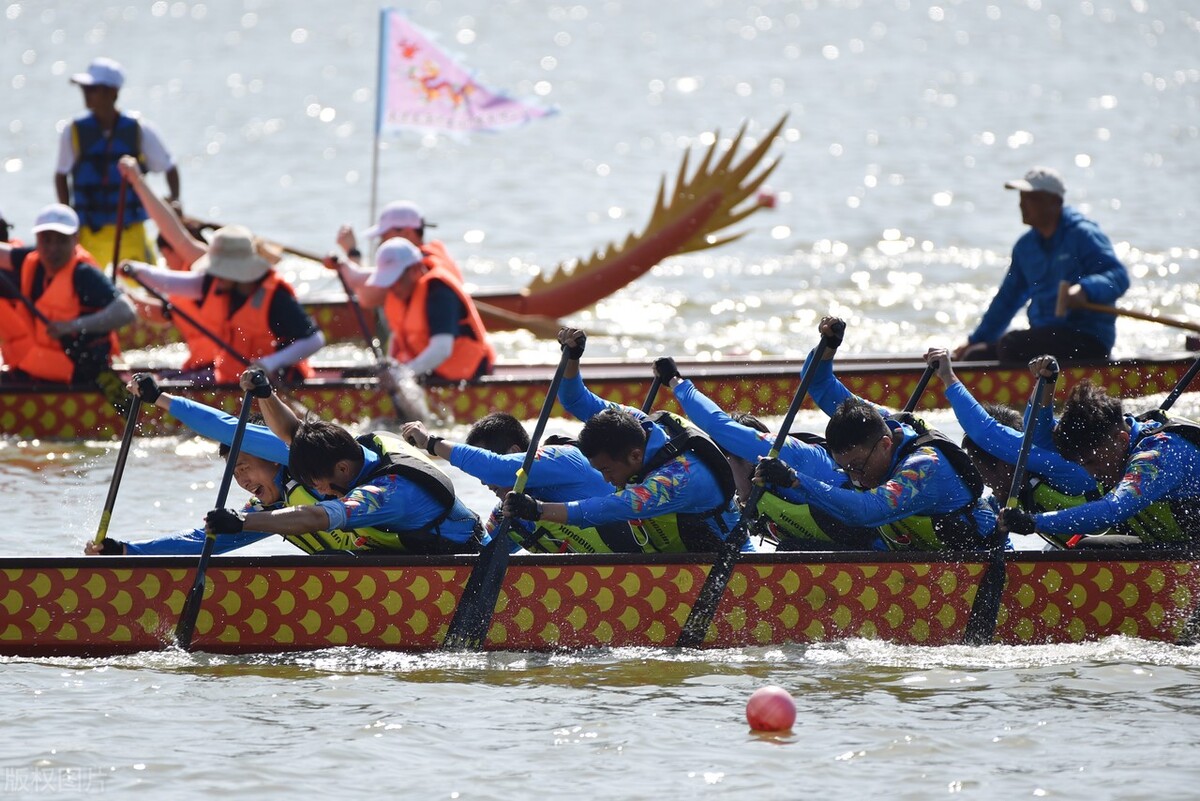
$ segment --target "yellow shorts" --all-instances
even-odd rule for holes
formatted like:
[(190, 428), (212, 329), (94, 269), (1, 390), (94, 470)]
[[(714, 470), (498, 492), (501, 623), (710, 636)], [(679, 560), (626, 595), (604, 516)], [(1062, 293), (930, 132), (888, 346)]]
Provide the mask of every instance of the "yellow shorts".
[[(157, 253), (147, 234), (144, 222), (130, 223), (124, 228), (121, 238), (120, 260), (132, 260), (157, 265)], [(106, 225), (95, 231), (85, 225), (79, 229), (79, 243), (95, 257), (98, 266), (103, 267), (110, 265), (114, 252), (116, 225)]]

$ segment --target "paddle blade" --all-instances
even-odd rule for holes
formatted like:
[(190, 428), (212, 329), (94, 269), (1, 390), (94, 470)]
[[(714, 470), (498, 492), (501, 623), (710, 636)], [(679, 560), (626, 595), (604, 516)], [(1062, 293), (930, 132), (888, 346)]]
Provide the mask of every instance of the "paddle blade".
[(388, 376), (381, 379), (381, 384), (388, 389), (398, 417), (402, 422), (419, 421), (425, 423), (433, 422), (435, 417), (431, 410), (424, 390), (419, 384), (413, 371), (402, 365), (393, 365), (387, 368)]
[[(720, 602), (737, 563), (741, 549), (748, 536), (749, 527), (742, 521), (723, 543), (675, 643), (678, 648), (696, 648), (701, 646), (713, 621)], [(749, 517), (743, 517), (743, 521), (748, 521)]]

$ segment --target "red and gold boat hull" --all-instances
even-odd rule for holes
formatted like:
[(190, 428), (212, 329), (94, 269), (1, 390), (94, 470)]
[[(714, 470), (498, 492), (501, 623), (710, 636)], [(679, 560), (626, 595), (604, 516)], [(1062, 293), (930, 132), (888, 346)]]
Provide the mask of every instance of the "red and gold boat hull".
[[(271, 653), (347, 646), (419, 652), (438, 648), (444, 637), (475, 557), (226, 557), (214, 557), (192, 647), (214, 653)], [(985, 565), (984, 561), (942, 561), (925, 554), (776, 553), (748, 555), (739, 563), (703, 646), (712, 648), (824, 642), (862, 638), (912, 645), (960, 644)], [(545, 651), (582, 648), (672, 646), (709, 568), (700, 555), (513, 556), (484, 648), (491, 650)], [(98, 657), (168, 648), (197, 564), (194, 557), (0, 558), (0, 655)], [(1121, 555), (1022, 552), (1007, 555), (1006, 580), (992, 642), (1010, 645), (1081, 642), (1117, 635), (1167, 642), (1181, 642), (1191, 637), (1200, 599), (1200, 572), (1194, 559), (1133, 552)]]
[[(0, 386), (0, 433), (21, 438), (64, 439), (101, 439), (119, 436), (124, 421), (97, 390), (59, 386)], [(749, 362), (679, 362), (680, 371), (723, 408), (770, 415), (784, 415), (798, 383), (800, 361), (764, 360)], [(499, 409), (523, 419), (537, 418), (554, 369), (549, 366), (502, 365), (494, 374), (478, 382), (426, 387), (430, 407), (444, 418), (468, 423)], [(373, 379), (338, 369), (323, 369), (316, 378), (302, 385), (281, 388), (281, 394), (322, 418), (355, 424), (367, 419), (396, 417), (390, 400)], [(1195, 354), (1177, 354), (1064, 367), (1060, 384), (1064, 391), (1085, 377), (1103, 385), (1114, 395), (1134, 397), (1170, 391), (1190, 367)], [(901, 408), (914, 389), (926, 365), (912, 357), (839, 359), (836, 369), (839, 377), (855, 394), (892, 408)], [(956, 365), (956, 373), (980, 400), (1022, 406), (1032, 389), (1032, 377), (1027, 369), (980, 362)], [(624, 362), (585, 362), (582, 369), (589, 388), (604, 398), (633, 406), (642, 404), (652, 378), (649, 364)], [(200, 388), (165, 381), (162, 388), (236, 413), (241, 391), (233, 387)], [(143, 414), (144, 435), (177, 433), (179, 424), (164, 414)], [(942, 393), (932, 386), (923, 395), (920, 408), (932, 409), (947, 406)], [(679, 411), (668, 389), (660, 393), (657, 407)], [(554, 415), (566, 416), (557, 406)]]

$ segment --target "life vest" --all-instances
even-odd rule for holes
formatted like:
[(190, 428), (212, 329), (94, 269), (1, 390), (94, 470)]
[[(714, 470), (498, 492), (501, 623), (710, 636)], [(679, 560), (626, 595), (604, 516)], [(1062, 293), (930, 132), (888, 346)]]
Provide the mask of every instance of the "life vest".
[[(1044, 478), (1037, 476), (1029, 476), (1018, 497), (1018, 504), (1022, 509), (1031, 514), (1069, 509), (1100, 498), (1101, 494), (1098, 488), (1094, 491), (1082, 495), (1066, 493), (1051, 486)], [(1055, 534), (1043, 533), (1042, 536), (1052, 540), (1062, 547), (1069, 547), (1068, 542), (1075, 535), (1069, 534)]]
[(908, 413), (893, 415), (892, 419), (913, 427), (918, 435), (902, 445), (896, 456), (895, 464), (899, 465), (918, 448), (932, 447), (946, 460), (968, 489), (972, 500), (953, 512), (911, 516), (879, 527), (879, 531), (890, 550), (936, 551), (941, 550), (977, 550), (997, 543), (990, 541), (999, 539), (999, 534), (985, 539), (972, 514), (984, 492), (985, 485), (982, 477), (964, 450), (950, 439), (936, 430), (927, 428), (920, 420)]
[[(382, 526), (356, 530), (369, 548), (420, 554), (446, 554), (478, 551), (482, 536), (482, 527), (477, 518), (457, 497), (449, 477), (434, 465), (426, 455), (396, 435), (385, 432), (374, 432), (357, 438), (358, 443), (379, 456), (378, 464), (364, 479), (362, 484), (385, 475), (392, 475), (414, 484), (431, 494), (442, 507), (440, 514), (420, 528), (405, 528), (397, 526)], [(475, 536), (465, 543), (456, 543), (439, 535), (441, 524), (451, 517), (457, 520), (474, 519)]]
[[(72, 168), (73, 205), (82, 223), (94, 231), (116, 222), (122, 179), (116, 164), (123, 155), (135, 156), (144, 170), (145, 161), (142, 151), (142, 129), (137, 119), (118, 113), (112, 131), (106, 136), (95, 116), (89, 113), (74, 120), (72, 124), (72, 142), (76, 160)], [(148, 215), (134, 191), (126, 190), (123, 223), (126, 225), (147, 220)]]
[(648, 422), (659, 425), (670, 435), (669, 439), (628, 483), (641, 484), (648, 476), (668, 463), (688, 453), (692, 454), (711, 471), (721, 492), (721, 502), (709, 510), (698, 512), (677, 512), (646, 519), (629, 521), (639, 547), (643, 552), (711, 552), (719, 547), (721, 541), (713, 531), (714, 525), (728, 535), (722, 515), (729, 509), (736, 490), (733, 474), (728, 461), (718, 446), (705, 434), (683, 418), (665, 411), (658, 411), (648, 416)]
[(490, 372), (496, 360), (496, 353), (487, 338), (486, 330), (476, 307), (452, 268), (435, 252), (427, 252), (427, 245), (421, 250), (425, 255), (423, 262), (429, 269), (418, 279), (408, 300), (401, 300), (394, 291), (387, 294), (384, 308), (388, 323), (392, 331), (392, 356), (403, 363), (409, 361), (424, 351), (430, 340), (429, 322), (425, 309), (430, 287), (434, 281), (439, 281), (453, 290), (466, 312), (457, 325), (469, 328), (470, 335), (456, 335), (451, 355), (432, 371), (433, 375), (450, 382), (472, 380)]
[(526, 550), (535, 553), (636, 553), (644, 550), (627, 522), (621, 521), (586, 527), (542, 521), (537, 521), (532, 531), (514, 524), (509, 531), (509, 536)]
[[(273, 298), (277, 292), (286, 292), (294, 297), (294, 291), (289, 284), (272, 271), (268, 273), (237, 310), (231, 313), (231, 295), (218, 291), (218, 282), (209, 278), (205, 280), (205, 293), (195, 316), (198, 321), (249, 361), (275, 352), (282, 347), (271, 332), (269, 314)], [(245, 366), (223, 348), (216, 347), (214, 342), (214, 374), (217, 384), (236, 384)], [(311, 377), (313, 372), (307, 361), (303, 360), (289, 368), (305, 378)]]
[[(9, 347), (18, 350), (13, 366), (36, 378), (63, 383), (90, 380), (108, 363), (111, 356), (120, 352), (115, 332), (96, 335), (81, 335), (64, 342), (50, 336), (44, 323), (31, 314), (23, 303), (14, 308), (14, 313), (23, 316), (29, 335), (26, 340), (19, 340)], [(74, 276), (81, 263), (80, 250), (76, 249), (67, 265), (60, 269), (37, 296), (35, 285), (41, 257), (36, 250), (29, 252), (23, 261), (20, 282), (21, 292), (28, 298), (38, 297), (33, 303), (49, 321), (70, 321), (92, 311), (83, 307), (75, 291)]]
[(757, 503), (760, 524), (769, 521), (771, 532), (778, 541), (776, 550), (782, 551), (801, 550), (873, 550), (878, 533), (877, 529), (850, 526), (813, 506), (790, 502), (771, 492), (764, 492)]
[(182, 314), (172, 315), (171, 320), (188, 348), (188, 357), (182, 367), (182, 371), (196, 371), (211, 367), (215, 364), (218, 353), (222, 351), (221, 347), (183, 318), (184, 313), (193, 319), (200, 320), (202, 316), (202, 304), (190, 298), (175, 296), (168, 296), (169, 302)]
[(430, 240), (419, 246), (420, 250), (428, 263), (435, 263), (444, 268), (456, 278), (461, 283), (465, 280), (461, 270), (457, 264), (450, 256), (443, 242), (436, 240)]
[[(1112, 533), (1136, 536), (1145, 543), (1176, 543), (1192, 539), (1200, 535), (1200, 496), (1189, 498), (1157, 501), (1130, 518), (1113, 527)], [(1157, 409), (1137, 417), (1140, 422), (1155, 421), (1163, 424), (1143, 432), (1134, 442), (1135, 447), (1149, 437), (1162, 433), (1167, 433), (1179, 436), (1200, 450), (1200, 423), (1182, 418), (1170, 418)]]

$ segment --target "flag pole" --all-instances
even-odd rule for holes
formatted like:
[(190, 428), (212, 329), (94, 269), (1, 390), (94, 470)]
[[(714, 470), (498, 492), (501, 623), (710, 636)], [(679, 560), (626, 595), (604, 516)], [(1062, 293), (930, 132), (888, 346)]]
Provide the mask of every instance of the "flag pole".
[(389, 8), (380, 8), (378, 61), (376, 95), (376, 113), (372, 152), (370, 198), (368, 219), (374, 223), (377, 208), (380, 135), (382, 129), (385, 99), (382, 94), (387, 83), (385, 76), (388, 68), (386, 46), (390, 16), (393, 10)]

